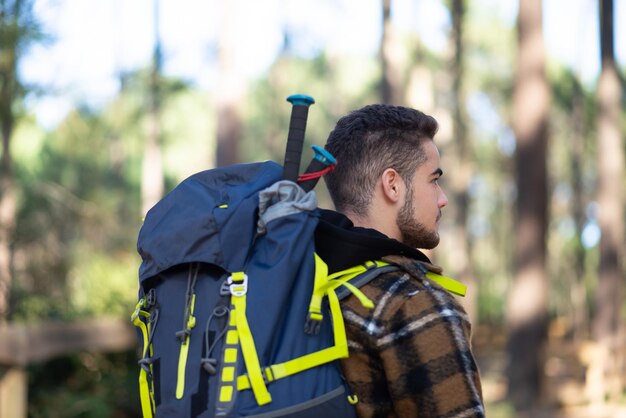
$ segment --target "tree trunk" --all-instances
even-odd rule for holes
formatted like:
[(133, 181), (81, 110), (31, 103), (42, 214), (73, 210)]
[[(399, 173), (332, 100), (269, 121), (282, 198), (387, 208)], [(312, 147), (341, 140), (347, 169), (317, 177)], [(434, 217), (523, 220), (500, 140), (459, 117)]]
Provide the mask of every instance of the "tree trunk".
[(584, 94), (581, 85), (575, 80), (572, 104), (573, 108), (570, 120), (572, 131), (570, 157), (573, 197), (573, 214), (575, 223), (576, 243), (572, 261), (575, 274), (571, 281), (571, 287), (570, 292), (572, 304), (570, 313), (573, 325), (573, 333), (575, 340), (579, 341), (587, 334), (588, 318), (586, 306), (587, 295), (584, 280), (586, 268), (585, 251), (581, 237), (586, 220), (585, 208), (586, 202), (583, 187), (583, 162), (585, 158), (585, 115)]
[(507, 324), (508, 336), (507, 349), (509, 361), (507, 368), (509, 397), (519, 412), (525, 413), (537, 405), (541, 391), (543, 355), (547, 323), (546, 232), (548, 223), (547, 206), (547, 172), (546, 161), (548, 134), (549, 89), (545, 74), (545, 56), (542, 25), (542, 0), (520, 0), (518, 21), (518, 57), (513, 98), (513, 126), (517, 140), (516, 156), (517, 192), (515, 232), (515, 252), (514, 281), (507, 300)]
[(16, 50), (18, 42), (19, 25), (19, 17), (22, 13), (22, 4), (18, 1), (13, 3), (11, 11), (3, 0), (0, 11), (0, 52), (2, 56), (0, 63), (0, 118), (2, 141), (2, 157), (0, 161), (0, 322), (4, 322), (8, 318), (10, 311), (10, 293), (12, 281), (12, 246), (16, 220), (16, 206), (12, 167), (12, 158), (10, 152), (10, 143), (15, 123), (15, 117), (13, 106), (18, 94), (17, 65), (17, 55)]
[(161, 129), (160, 123), (161, 103), (160, 79), (162, 62), (162, 58), (159, 31), (159, 9), (158, 0), (154, 0), (154, 7), (155, 43), (151, 73), (150, 78), (150, 91), (149, 89), (150, 100), (148, 114), (148, 120), (147, 133), (143, 156), (141, 188), (142, 210), (143, 215), (162, 198), (164, 190), (164, 172), (163, 165)]
[(477, 297), (476, 280), (472, 277), (470, 262), (470, 239), (467, 228), (469, 205), (468, 187), (471, 180), (472, 170), (470, 162), (471, 155), (467, 135), (467, 115), (465, 111), (465, 99), (463, 86), (465, 71), (463, 56), (463, 28), (466, 0), (453, 0), (451, 5), (452, 25), (452, 39), (454, 54), (451, 67), (453, 80), (452, 91), (453, 98), (452, 105), (454, 128), (453, 137), (455, 142), (454, 157), (456, 161), (452, 175), (452, 192), (454, 200), (455, 222), (455, 236), (456, 246), (453, 267), (455, 276), (471, 289), (462, 301), (473, 325), (477, 326)]
[(622, 352), (624, 335), (620, 315), (623, 304), (623, 288), (624, 272), (622, 262), (624, 255), (624, 205), (623, 198), (624, 176), (624, 150), (620, 130), (620, 96), (622, 90), (615, 62), (613, 40), (613, 0), (600, 0), (599, 5), (602, 67), (597, 89), (598, 115), (597, 123), (598, 135), (598, 187), (599, 221), (601, 230), (599, 276), (599, 283), (596, 295), (595, 314), (592, 325), (592, 334), (598, 345), (598, 353), (590, 370), (590, 386), (593, 385), (591, 396), (594, 402), (602, 402), (607, 395), (615, 399), (621, 395), (623, 386), (621, 375), (624, 365), (624, 360)]
[(12, 164), (10, 152), (10, 141), (12, 129), (5, 129), (7, 121), (3, 119), (2, 140), (2, 157), (0, 171), (0, 268), (0, 322), (7, 319), (10, 313), (10, 297), (13, 273), (12, 264), (13, 251), (12, 247), (16, 221), (16, 207), (15, 194), (12, 170)]
[(219, 37), (219, 54), (218, 58), (219, 74), (219, 81), (216, 94), (217, 122), (217, 139), (216, 166), (222, 166), (240, 162), (239, 147), (243, 134), (243, 123), (241, 113), (241, 106), (244, 96), (244, 83), (238, 71), (234, 54), (237, 49), (236, 36), (240, 29), (237, 24), (237, 16), (239, 1), (233, 0), (222, 3), (222, 26)]
[(402, 47), (397, 38), (391, 19), (391, 0), (382, 0), (382, 34), (379, 55), (380, 53), (381, 66), (380, 95), (382, 103), (398, 105), (404, 104), (403, 87), (402, 51)]

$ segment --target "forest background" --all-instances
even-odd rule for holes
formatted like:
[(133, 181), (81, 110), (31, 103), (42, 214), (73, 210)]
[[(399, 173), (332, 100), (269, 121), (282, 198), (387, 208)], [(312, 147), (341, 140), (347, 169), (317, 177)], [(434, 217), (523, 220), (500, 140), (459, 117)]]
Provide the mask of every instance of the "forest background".
[[(489, 417), (615, 417), (625, 413), (626, 346), (624, 291), (624, 160), (626, 47), (625, 0), (512, 0), (246, 1), (208, 2), (153, 0), (136, 1), (0, 0), (0, 125), (3, 143), (0, 171), (0, 417), (139, 417), (137, 351), (128, 319), (136, 301), (138, 258), (134, 246), (143, 215), (158, 199), (191, 173), (225, 164), (270, 159), (282, 162), (290, 109), (286, 96), (306, 92), (317, 99), (308, 116), (307, 143), (322, 145), (338, 117), (367, 103), (380, 102), (408, 105), (434, 115), (442, 126), (436, 138), (446, 173), (443, 185), (450, 199), (442, 223), (442, 243), (431, 255), (446, 272), (471, 286), (464, 303), (474, 323), (474, 346), (481, 370)], [(322, 183), (318, 189), (322, 206), (331, 207)]]

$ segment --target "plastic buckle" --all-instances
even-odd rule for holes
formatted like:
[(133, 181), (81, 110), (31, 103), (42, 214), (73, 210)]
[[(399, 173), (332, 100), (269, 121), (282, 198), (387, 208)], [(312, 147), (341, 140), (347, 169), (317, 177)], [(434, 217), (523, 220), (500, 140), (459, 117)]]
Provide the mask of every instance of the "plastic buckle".
[(220, 296), (229, 296), (231, 295), (230, 291), (230, 287), (229, 280), (230, 276), (223, 281), (220, 287)]
[(156, 305), (156, 293), (154, 288), (151, 288), (146, 297), (146, 299), (145, 301), (146, 307), (151, 307), (155, 305)]
[(271, 366), (264, 369), (263, 368), (262, 374), (263, 380), (266, 386), (275, 380)]
[(338, 164), (335, 158), (325, 149), (317, 145), (313, 145), (312, 147), (314, 152), (314, 158), (321, 162), (327, 166)]
[(229, 276), (228, 280), (227, 282), (229, 286), (230, 294), (233, 296), (239, 297), (243, 296), (247, 294), (248, 286), (248, 276), (244, 273), (238, 275), (241, 280), (233, 278), (233, 275)]
[(323, 315), (319, 312), (309, 312), (306, 320), (304, 330), (306, 334), (311, 335), (318, 335), (320, 331), (323, 319)]

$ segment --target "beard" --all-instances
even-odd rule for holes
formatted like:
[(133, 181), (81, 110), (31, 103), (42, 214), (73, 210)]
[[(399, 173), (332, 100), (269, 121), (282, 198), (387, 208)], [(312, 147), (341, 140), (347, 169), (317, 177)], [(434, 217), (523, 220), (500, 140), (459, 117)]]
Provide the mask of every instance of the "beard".
[(402, 242), (406, 245), (416, 248), (425, 249), (433, 249), (438, 245), (440, 238), (437, 230), (429, 230), (414, 218), (413, 198), (411, 189), (409, 188), (407, 193), (406, 200), (403, 206), (400, 210), (396, 222), (401, 234)]

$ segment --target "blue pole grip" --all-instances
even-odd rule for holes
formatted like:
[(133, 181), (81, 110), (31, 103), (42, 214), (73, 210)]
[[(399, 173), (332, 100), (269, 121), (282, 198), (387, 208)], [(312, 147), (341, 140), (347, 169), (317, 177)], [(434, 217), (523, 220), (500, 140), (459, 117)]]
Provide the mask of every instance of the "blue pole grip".
[(311, 96), (300, 94), (294, 94), (296, 95), (292, 95), (288, 96), (286, 100), (295, 106), (296, 105), (301, 105), (309, 107), (311, 105), (315, 103), (315, 101)]

